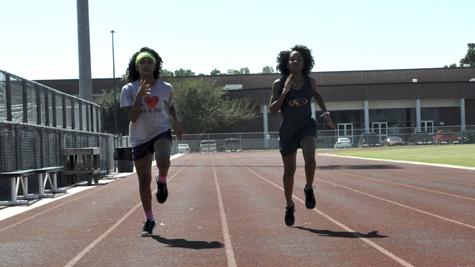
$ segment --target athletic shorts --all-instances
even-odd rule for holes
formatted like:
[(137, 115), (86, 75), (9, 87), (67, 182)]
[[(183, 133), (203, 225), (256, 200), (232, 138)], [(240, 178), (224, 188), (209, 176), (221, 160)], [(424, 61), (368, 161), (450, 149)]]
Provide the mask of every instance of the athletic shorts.
[(280, 152), (283, 157), (288, 156), (296, 152), (298, 148), (302, 148), (301, 142), (303, 138), (307, 137), (308, 136), (315, 137), (315, 133), (312, 131), (307, 131), (302, 133), (293, 139), (291, 140), (282, 140), (282, 138), (279, 142), (280, 148)]
[(287, 156), (296, 152), (301, 146), (301, 140), (305, 137), (309, 136), (316, 137), (316, 125), (315, 121), (311, 118), (302, 129), (296, 129), (296, 127), (281, 127), (279, 131), (279, 142), (280, 152), (283, 157)]
[(171, 145), (169, 147), (168, 151), (154, 151), (154, 143), (158, 140), (163, 138), (169, 140), (170, 144), (171, 144), (172, 140), (171, 134), (171, 130), (167, 130), (169, 131), (160, 134), (145, 143), (139, 145), (132, 148), (133, 154), (133, 160), (135, 161), (139, 160), (144, 157), (148, 154), (152, 154), (156, 152), (159, 153), (165, 153), (169, 155), (170, 155), (171, 150), (170, 152)]

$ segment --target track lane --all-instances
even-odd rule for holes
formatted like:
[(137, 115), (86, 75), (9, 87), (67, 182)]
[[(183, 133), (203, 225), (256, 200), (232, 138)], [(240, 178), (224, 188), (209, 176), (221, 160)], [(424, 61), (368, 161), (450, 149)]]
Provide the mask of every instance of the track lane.
[[(305, 266), (312, 265), (335, 266), (400, 266), (406, 264), (419, 266), (475, 266), (475, 238), (472, 230), (369, 196), (377, 193), (381, 197), (411, 205), (415, 195), (422, 199), (420, 208), (437, 210), (440, 199), (452, 203), (474, 201), (410, 187), (425, 187), (425, 183), (417, 185), (405, 183), (403, 175), (395, 180), (384, 175), (386, 169), (357, 169), (343, 168), (336, 170), (324, 166), (342, 166), (341, 161), (328, 157), (317, 157), (317, 211), (306, 210), (303, 204), (303, 162), (299, 156), (294, 191), (297, 207), (295, 227), (286, 227), (283, 221), (285, 203), (281, 187), (282, 165), (278, 151), (267, 152), (218, 153), (214, 154), (190, 154), (172, 161), (171, 174), (181, 171), (169, 184), (170, 196), (164, 205), (153, 204), (158, 224), (154, 236), (145, 238), (138, 235), (142, 225), (143, 211), (135, 206), (139, 203), (136, 176), (130, 177), (65, 198), (0, 222), (0, 257), (7, 266), (63, 266), (91, 244), (95, 244), (76, 262), (78, 266), (138, 266), (149, 265), (172, 266), (231, 266), (226, 250), (232, 248), (237, 266)], [(459, 213), (470, 219), (474, 213), (460, 209)], [(228, 243), (223, 225), (223, 213), (228, 229)], [(391, 175), (404, 169), (388, 169)], [(433, 180), (419, 179), (430, 186)], [(473, 193), (469, 186), (466, 192), (470, 197)], [(359, 165), (372, 165), (360, 160)], [(356, 166), (356, 163), (348, 162), (348, 166)], [(222, 192), (220, 205), (218, 190)], [(359, 178), (368, 176), (375, 174), (369, 179)], [(384, 250), (376, 249), (372, 242)], [(425, 174), (410, 173), (421, 177)]]
[(219, 208), (216, 189), (213, 179), (213, 170), (208, 166), (212, 163), (205, 155), (195, 154), (191, 157), (192, 165), (185, 161), (181, 167), (185, 169), (168, 184), (169, 192), (169, 197), (166, 203), (159, 205), (154, 199), (153, 207), (157, 223), (152, 237), (140, 237), (139, 233), (142, 225), (143, 211), (139, 209), (101, 242), (85, 257), (80, 260), (77, 266), (107, 265), (120, 266), (228, 266), (221, 223), (219, 219)]
[[(282, 188), (259, 177), (249, 167), (233, 167), (234, 175), (227, 182), (229, 190), (240, 191), (235, 195), (226, 194), (229, 198), (228, 208), (240, 214), (235, 223), (230, 217), (231, 234), (234, 238), (235, 250), (238, 259), (238, 263), (248, 267), (260, 259), (267, 266), (299, 266), (310, 265), (333, 266), (363, 266), (374, 265), (397, 266), (412, 266), (395, 255), (387, 256), (392, 253), (383, 250), (386, 256), (371, 247), (372, 242), (368, 239), (386, 238), (382, 236), (356, 232), (330, 220), (325, 214), (317, 214), (313, 211), (305, 209), (302, 199), (296, 203), (298, 222), (295, 227), (287, 227), (284, 223), (283, 218), (285, 203), (283, 197)], [(362, 242), (356, 238), (365, 236), (366, 243)], [(252, 237), (243, 234), (241, 233), (250, 233)], [(244, 210), (241, 203), (245, 201)], [(321, 234), (326, 238), (318, 238)], [(276, 259), (275, 255), (283, 255)], [(232, 179), (237, 176), (240, 180)], [(280, 204), (276, 209), (276, 202)], [(240, 162), (237, 158), (234, 162)]]
[[(325, 172), (317, 169), (317, 178), (316, 183), (318, 187), (317, 194), (318, 208), (344, 222), (349, 222), (353, 229), (368, 229), (372, 224), (375, 229), (385, 229), (380, 234), (390, 236), (393, 243), (387, 243), (388, 239), (379, 239), (375, 242), (389, 249), (415, 265), (441, 265), (446, 266), (451, 260), (455, 265), (459, 264), (463, 266), (475, 262), (474, 258), (469, 251), (475, 250), (475, 241), (472, 229), (451, 225), (438, 219), (419, 214), (414, 214), (405, 208), (399, 207), (364, 195), (360, 193), (326, 182), (333, 179), (336, 174), (345, 181), (345, 172)], [(269, 168), (251, 167), (266, 177), (278, 177), (272, 180), (277, 183), (281, 183), (282, 169), (275, 171), (280, 168)], [(303, 188), (305, 181), (302, 166), (297, 172), (294, 190), (295, 194), (300, 195), (299, 189)], [(431, 257), (418, 258), (417, 256), (423, 247), (424, 255), (430, 253)], [(266, 165), (276, 164), (278, 157), (274, 157), (275, 161), (268, 161)], [(394, 188), (386, 188), (388, 194), (393, 193)], [(245, 159), (243, 164), (250, 163), (249, 159)], [(432, 196), (428, 198), (440, 198), (440, 196)], [(422, 242), (422, 246), (413, 246)], [(474, 213), (464, 212), (469, 216)], [(299, 161), (299, 165), (304, 165)], [(434, 242), (429, 244), (426, 242)]]

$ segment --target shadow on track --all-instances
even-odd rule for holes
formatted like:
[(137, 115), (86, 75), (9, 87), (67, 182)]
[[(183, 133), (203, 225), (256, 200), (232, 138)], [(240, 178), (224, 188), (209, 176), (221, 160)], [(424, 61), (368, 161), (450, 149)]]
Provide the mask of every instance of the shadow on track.
[(337, 232), (329, 230), (322, 230), (309, 228), (301, 226), (294, 227), (301, 230), (305, 230), (319, 235), (320, 236), (336, 237), (347, 238), (386, 238), (387, 236), (379, 234), (378, 231), (373, 231), (366, 233), (368, 234), (364, 234), (357, 232), (345, 232), (341, 231)]
[(157, 235), (153, 235), (152, 238), (158, 242), (164, 244), (168, 245), (168, 247), (172, 247), (183, 248), (199, 250), (202, 249), (213, 249), (220, 248), (225, 247), (223, 246), (225, 245), (220, 242), (216, 241), (206, 242), (208, 241), (194, 241), (183, 239), (170, 239)]

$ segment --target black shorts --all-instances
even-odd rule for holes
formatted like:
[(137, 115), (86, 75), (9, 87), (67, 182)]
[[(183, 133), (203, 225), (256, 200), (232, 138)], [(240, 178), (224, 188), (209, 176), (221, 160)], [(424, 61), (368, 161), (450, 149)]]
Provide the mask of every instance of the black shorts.
[(317, 135), (312, 131), (306, 131), (299, 135), (293, 139), (289, 140), (284, 140), (280, 139), (279, 143), (280, 147), (280, 152), (283, 157), (288, 156), (294, 153), (300, 148), (302, 148), (301, 144), (301, 140), (306, 137), (309, 136), (314, 137)]
[(280, 152), (283, 157), (288, 156), (294, 153), (298, 150), (296, 149), (302, 148), (300, 142), (303, 138), (309, 136), (316, 137), (316, 126), (315, 121), (312, 119), (307, 121), (307, 123), (303, 129), (295, 129), (298, 127), (281, 127), (279, 133), (279, 142)]
[(163, 138), (168, 139), (171, 143), (172, 141), (171, 130), (167, 130), (169, 131), (160, 134), (145, 143), (139, 145), (132, 148), (133, 154), (133, 160), (135, 161), (139, 160), (144, 157), (148, 154), (152, 154), (155, 152), (154, 149), (154, 144), (158, 139), (162, 139)]

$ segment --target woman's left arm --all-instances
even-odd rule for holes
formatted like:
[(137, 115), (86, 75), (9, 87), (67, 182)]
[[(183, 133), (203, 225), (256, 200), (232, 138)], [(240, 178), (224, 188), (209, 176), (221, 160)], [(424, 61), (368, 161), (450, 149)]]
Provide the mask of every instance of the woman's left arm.
[(173, 101), (173, 95), (171, 91), (170, 95), (169, 100), (166, 104), (168, 112), (168, 114), (172, 117), (173, 121), (173, 130), (179, 140), (182, 140), (183, 134), (183, 128), (180, 121), (179, 122), (177, 114)]
[(320, 94), (317, 89), (317, 84), (315, 79), (311, 78), (310, 78), (312, 85), (312, 94), (320, 108), (322, 112), (322, 113), (321, 117), (325, 120), (327, 124), (330, 128), (335, 129), (336, 127), (334, 123), (331, 118), (330, 114), (327, 110), (326, 106), (321, 95)]

